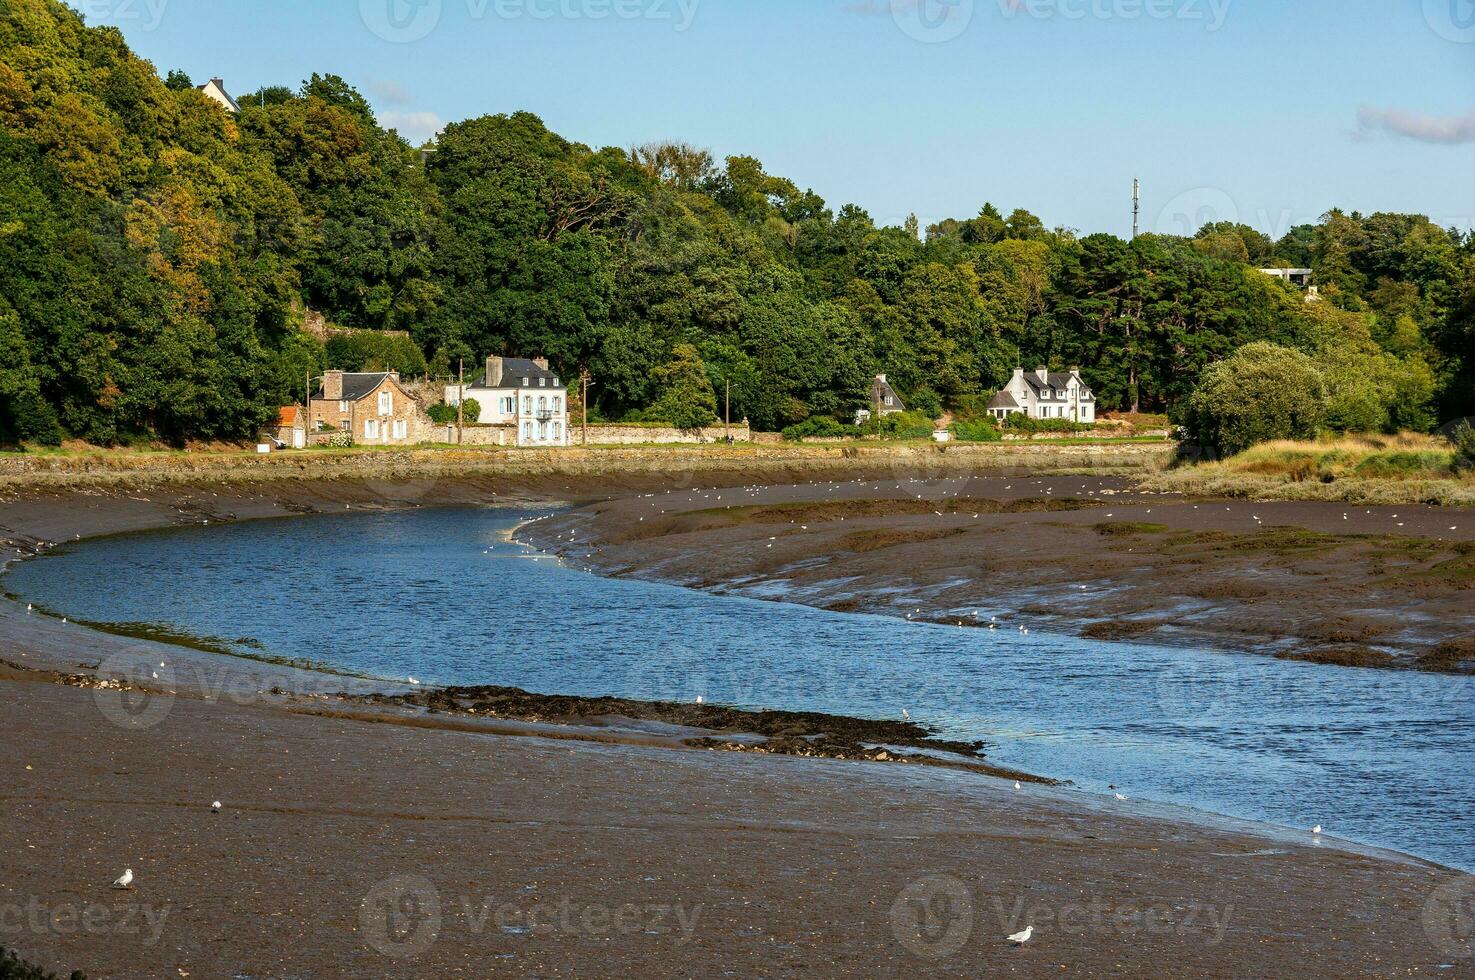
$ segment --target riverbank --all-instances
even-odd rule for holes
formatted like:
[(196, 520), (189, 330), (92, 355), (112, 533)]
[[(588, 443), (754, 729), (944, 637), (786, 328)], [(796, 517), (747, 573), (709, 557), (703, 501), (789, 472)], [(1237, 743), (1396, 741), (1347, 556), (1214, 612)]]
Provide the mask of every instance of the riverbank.
[(1307, 501), (1240, 501), (1137, 491), (1125, 480), (1082, 476), (1022, 477), (985, 474), (919, 480), (900, 470), (889, 478), (706, 491), (675, 491), (593, 504), (527, 528), (528, 542), (608, 574), (648, 578), (699, 589), (794, 602), (840, 611), (878, 613), (961, 627), (1066, 632), (1102, 640), (1136, 639), (1353, 666), (1465, 673), (1475, 670), (1475, 510), (1408, 505), (1367, 507)]
[[(7, 918), (1, 942), (52, 968), (84, 968), (93, 976), (264, 974), (439, 976), (566, 972), (584, 976), (691, 975), (717, 964), (740, 975), (1059, 974), (1062, 963), (1088, 975), (1239, 976), (1345, 975), (1452, 975), (1437, 968), (1465, 951), (1436, 926), (1469, 877), (1314, 836), (1061, 790), (928, 767), (694, 749), (685, 731), (617, 723), (581, 733), (542, 719), (482, 721), (435, 704), (435, 693), (400, 689), (410, 706), (344, 702), (330, 695), (345, 689), (373, 696), (382, 686), (94, 633), (6, 606), (0, 625), (10, 659), (26, 668), (0, 680), (0, 722), (23, 750), (8, 759), (0, 827), (0, 908), (48, 912)], [(245, 489), (189, 487), (35, 495), (6, 504), (0, 520), (13, 547), (44, 550), (73, 536), (313, 512), (468, 503), (580, 502), (598, 509), (656, 491), (656, 480), (578, 482), (557, 478), (436, 481), (420, 486), (342, 482)], [(116, 658), (146, 663), (160, 678), (134, 676), (151, 694), (57, 683), (34, 669), (44, 662), (86, 676)], [(1016, 952), (1000, 940), (1027, 918), (1038, 926), (1035, 944)], [(91, 910), (112, 929), (67, 928), (53, 913)], [(125, 865), (138, 875), (133, 892), (105, 888)]]

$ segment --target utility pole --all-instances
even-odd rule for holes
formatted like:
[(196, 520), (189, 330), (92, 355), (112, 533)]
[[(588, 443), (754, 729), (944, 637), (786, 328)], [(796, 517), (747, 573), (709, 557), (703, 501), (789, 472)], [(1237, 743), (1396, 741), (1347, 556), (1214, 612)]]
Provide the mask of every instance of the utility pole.
[(731, 443), (731, 384), (730, 379), (727, 379), (725, 385), (725, 434), (725, 441)]
[(1134, 241), (1139, 234), (1140, 200), (1140, 179), (1134, 177), (1133, 184), (1133, 216), (1132, 237)]
[(465, 388), (464, 383), (464, 358), (458, 358), (458, 389), (457, 396), (458, 400), (457, 427), (457, 445), (463, 444)]
[(587, 447), (588, 443), (588, 396), (590, 384), (590, 375), (587, 368), (582, 368), (580, 377), (581, 389), (581, 413), (582, 417), (581, 424), (581, 445)]

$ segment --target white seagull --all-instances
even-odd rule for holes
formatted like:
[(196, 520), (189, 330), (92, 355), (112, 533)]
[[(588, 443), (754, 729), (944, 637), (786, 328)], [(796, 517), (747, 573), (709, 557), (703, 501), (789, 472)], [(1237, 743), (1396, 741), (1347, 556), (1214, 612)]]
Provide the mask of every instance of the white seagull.
[(1017, 780), (1014, 784), (1015, 791), (1019, 791), (1022, 790), (1022, 784)]
[(218, 800), (211, 803), (211, 809), (212, 813), (219, 813), (222, 808), (222, 803)]
[(114, 882), (112, 887), (116, 889), (126, 890), (131, 888), (131, 884), (133, 880), (133, 873), (131, 869), (125, 869), (124, 873)]
[(908, 709), (903, 708), (901, 713), (904, 721), (910, 721), (911, 717)]
[(1313, 835), (1322, 835), (1322, 825), (1318, 824), (1312, 830)]
[(1022, 946), (1031, 939), (1033, 931), (1033, 925), (1027, 927), (1024, 931), (1008, 936), (1007, 941), (1013, 943), (1016, 948)]

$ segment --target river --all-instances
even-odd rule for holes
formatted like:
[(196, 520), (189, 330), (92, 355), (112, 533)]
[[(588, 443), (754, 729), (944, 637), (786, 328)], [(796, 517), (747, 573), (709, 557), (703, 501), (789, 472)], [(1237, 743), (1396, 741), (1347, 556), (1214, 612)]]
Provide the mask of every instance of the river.
[(1180, 805), (1293, 827), (1325, 824), (1328, 833), (1475, 872), (1475, 678), (1347, 669), (1133, 643), (1106, 643), (1033, 631), (960, 629), (691, 591), (659, 584), (597, 577), (512, 543), (511, 529), (542, 512), (461, 508), (393, 513), (352, 514), (154, 532), (85, 541), (15, 567), (5, 578), (9, 590), (58, 614), (95, 622), (163, 624), (195, 635), (248, 639), (276, 656), (303, 658), (375, 676), (439, 683), (511, 685), (537, 692), (722, 702), (748, 708), (803, 709), (872, 717), (898, 717), (903, 709), (949, 738), (984, 739), (990, 761), (1072, 781), (1082, 789)]

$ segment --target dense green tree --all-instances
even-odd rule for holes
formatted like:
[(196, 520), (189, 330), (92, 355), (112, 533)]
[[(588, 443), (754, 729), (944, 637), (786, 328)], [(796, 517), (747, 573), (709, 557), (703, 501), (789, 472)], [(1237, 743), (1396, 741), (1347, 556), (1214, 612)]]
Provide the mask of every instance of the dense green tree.
[(697, 430), (705, 428), (717, 421), (715, 394), (700, 356), (695, 347), (688, 344), (680, 344), (674, 349), (672, 360), (655, 371), (655, 379), (660, 395), (648, 413), (651, 417), (663, 420), (680, 429)]
[(1234, 455), (1258, 443), (1276, 439), (1301, 439), (1313, 437), (1322, 423), (1326, 394), (1322, 376), (1309, 356), (1295, 350), (1258, 341), (1241, 348), (1228, 358), (1207, 368), (1183, 409), (1182, 420), (1191, 437), (1210, 453)]

